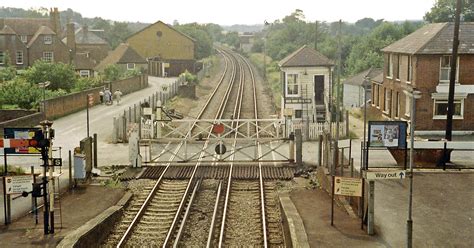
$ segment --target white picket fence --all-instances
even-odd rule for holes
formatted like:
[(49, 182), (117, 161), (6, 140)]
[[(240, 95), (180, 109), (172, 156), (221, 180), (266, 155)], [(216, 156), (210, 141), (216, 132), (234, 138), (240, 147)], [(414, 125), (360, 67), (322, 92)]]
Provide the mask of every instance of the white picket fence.
[[(311, 123), (313, 122), (308, 123), (304, 121), (295, 121), (291, 122), (290, 121), (289, 130), (293, 131), (296, 129), (301, 129), (303, 136), (306, 140), (318, 140), (320, 135), (321, 135), (325, 132), (329, 132), (329, 127), (331, 126), (331, 130), (334, 138), (336, 136), (337, 124), (336, 122), (331, 123), (331, 125), (327, 122), (322, 123)], [(345, 121), (339, 123), (339, 137), (343, 137), (347, 135), (346, 125)]]

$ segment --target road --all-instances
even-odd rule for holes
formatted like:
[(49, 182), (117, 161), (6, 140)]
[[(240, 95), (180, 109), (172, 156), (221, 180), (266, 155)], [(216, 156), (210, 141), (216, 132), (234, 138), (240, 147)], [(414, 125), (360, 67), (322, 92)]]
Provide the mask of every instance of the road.
[[(122, 96), (120, 106), (115, 104), (110, 106), (102, 105), (96, 105), (89, 110), (90, 120), (90, 135), (98, 133), (98, 167), (116, 164), (129, 164), (128, 159), (128, 144), (111, 144), (111, 137), (113, 126), (113, 117), (117, 116), (130, 106), (137, 104), (144, 99), (156, 92), (161, 90), (161, 86), (175, 81), (177, 78), (161, 78), (149, 77), (149, 87), (133, 93)], [(78, 147), (81, 140), (87, 136), (86, 114), (86, 110), (83, 110), (60, 118), (53, 121), (53, 128), (56, 132), (56, 137), (53, 143), (55, 147), (61, 147), (64, 168), (62, 168), (63, 175), (60, 177), (61, 181), (60, 184), (62, 188), (67, 187), (68, 181), (68, 172), (67, 168), (68, 158), (68, 151)], [(42, 167), (38, 166), (43, 163), (38, 156), (32, 157), (26, 157), (8, 157), (8, 164), (23, 167), (27, 173), (30, 171), (30, 166), (35, 166), (35, 173), (42, 173)], [(12, 218), (14, 219), (21, 216), (31, 208), (31, 197), (26, 198), (20, 197), (12, 200)], [(4, 223), (4, 208), (2, 187), (0, 187), (0, 222)]]

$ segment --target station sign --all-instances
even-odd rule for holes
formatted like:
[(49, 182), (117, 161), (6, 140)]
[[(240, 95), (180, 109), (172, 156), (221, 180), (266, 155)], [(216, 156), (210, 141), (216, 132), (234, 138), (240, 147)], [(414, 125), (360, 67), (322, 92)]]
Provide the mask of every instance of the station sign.
[(396, 179), (404, 179), (406, 176), (406, 171), (404, 170), (387, 170), (385, 171), (366, 171), (365, 174), (365, 178), (368, 180), (377, 180)]
[(9, 176), (5, 177), (6, 187), (6, 194), (21, 194), (25, 191), (27, 192), (31, 192), (32, 190), (33, 179), (32, 175), (23, 175), (19, 176)]
[(390, 147), (402, 149), (406, 149), (407, 123), (403, 121), (369, 121), (369, 125), (368, 140), (369, 147)]
[(335, 195), (354, 196), (361, 197), (362, 195), (362, 179), (358, 178), (342, 177), (338, 177), (336, 176), (334, 180), (334, 193)]

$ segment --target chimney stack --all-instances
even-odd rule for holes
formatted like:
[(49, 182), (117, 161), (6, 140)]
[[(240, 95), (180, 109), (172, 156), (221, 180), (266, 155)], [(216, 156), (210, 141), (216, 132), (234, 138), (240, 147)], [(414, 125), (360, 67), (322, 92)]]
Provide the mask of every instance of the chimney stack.
[(61, 30), (60, 17), (59, 12), (57, 7), (53, 8), (55, 9), (51, 8), (50, 9), (50, 21), (52, 29), (57, 35), (61, 35)]
[(75, 30), (74, 24), (74, 23), (71, 22), (67, 24), (66, 33), (66, 37), (67, 45), (69, 52), (70, 58), (70, 62), (71, 64), (74, 60), (74, 59), (76, 52)]

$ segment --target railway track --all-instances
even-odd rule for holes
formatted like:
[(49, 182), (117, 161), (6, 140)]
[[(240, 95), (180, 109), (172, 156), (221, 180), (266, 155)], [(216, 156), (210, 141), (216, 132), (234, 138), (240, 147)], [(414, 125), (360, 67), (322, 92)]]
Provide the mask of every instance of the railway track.
[[(109, 236), (108, 243), (122, 247), (150, 246), (157, 247), (192, 247), (253, 246), (264, 247), (271, 246), (278, 247), (285, 246), (281, 226), (281, 215), (274, 185), (264, 181), (268, 179), (274, 179), (286, 176), (291, 179), (293, 172), (283, 167), (265, 167), (260, 163), (256, 166), (234, 166), (232, 162), (227, 166), (216, 166), (218, 161), (213, 165), (202, 166), (199, 162), (205, 154), (203, 149), (196, 164), (192, 166), (171, 166), (174, 156), (169, 157), (169, 162), (164, 166), (148, 167), (140, 173), (140, 178), (150, 178), (157, 179), (154, 184), (147, 187), (145, 192), (137, 197), (137, 201), (123, 219), (127, 220)], [(258, 112), (255, 80), (251, 67), (245, 59), (238, 55), (233, 55), (228, 51), (222, 50), (226, 63), (226, 69), (213, 93), (199, 113), (198, 118), (211, 115), (207, 106), (219, 104), (213, 115), (216, 120), (229, 116), (235, 120), (234, 128), (242, 116), (258, 119)], [(187, 132), (187, 137), (195, 136), (195, 123)], [(244, 99), (252, 99), (253, 105), (246, 103)], [(258, 120), (254, 128), (258, 138)], [(174, 150), (176, 155), (183, 142)], [(230, 149), (236, 149), (236, 142)], [(206, 140), (204, 148), (209, 144)], [(258, 151), (261, 156), (261, 147)]]

